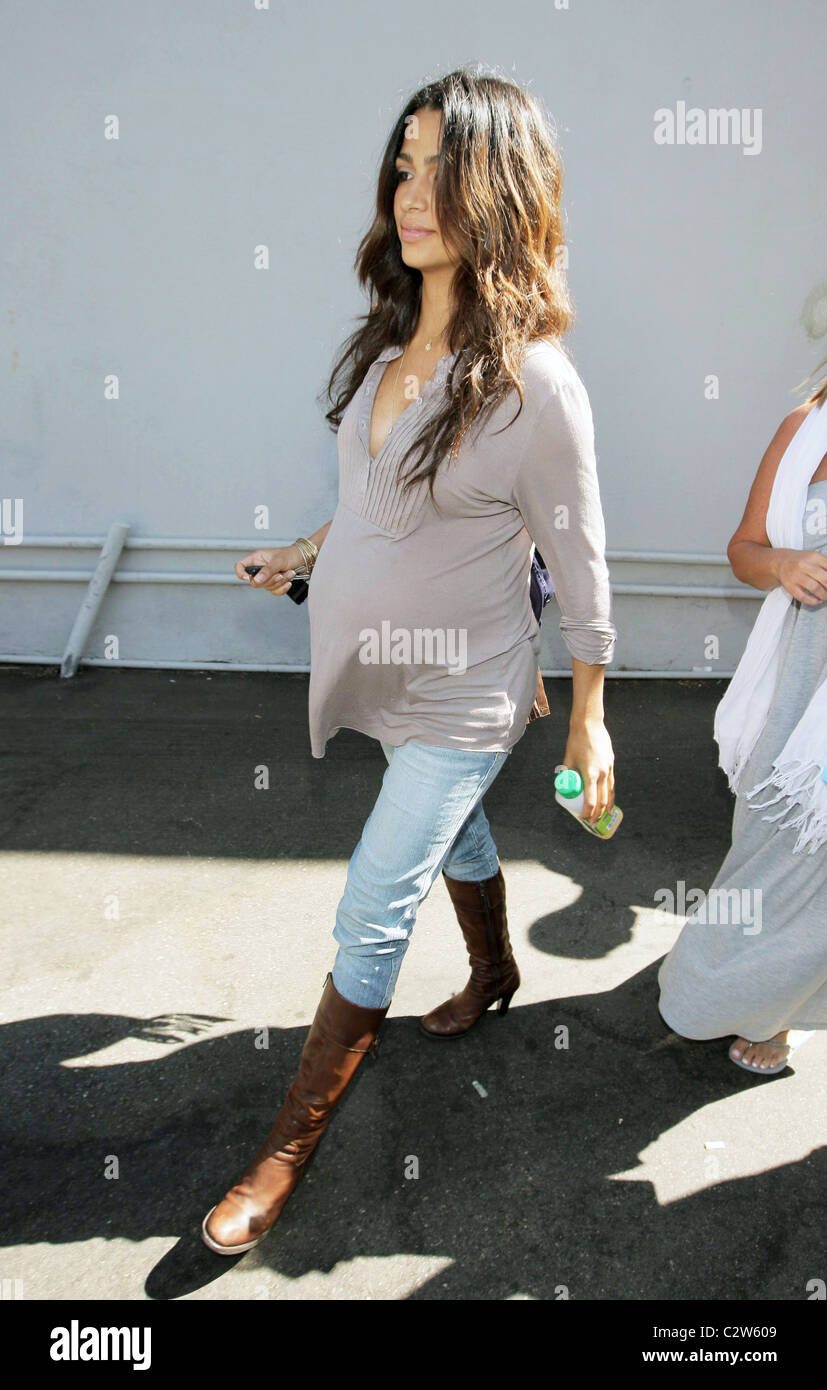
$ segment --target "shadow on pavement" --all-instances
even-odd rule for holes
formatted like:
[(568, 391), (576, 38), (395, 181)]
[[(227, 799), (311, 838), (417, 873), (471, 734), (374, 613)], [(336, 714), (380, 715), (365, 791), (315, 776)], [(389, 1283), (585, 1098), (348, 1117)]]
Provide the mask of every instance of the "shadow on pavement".
[[(245, 1259), (292, 1279), (360, 1257), (420, 1254), (453, 1262), (410, 1296), (416, 1299), (503, 1299), (515, 1293), (553, 1300), (562, 1285), (577, 1299), (802, 1299), (805, 1283), (821, 1269), (824, 1152), (759, 1176), (723, 1182), (662, 1208), (650, 1183), (611, 1179), (635, 1167), (641, 1150), (688, 1115), (747, 1087), (783, 1085), (789, 1072), (771, 1080), (750, 1078), (727, 1061), (725, 1043), (688, 1043), (671, 1034), (657, 1012), (656, 962), (611, 992), (512, 1008), (504, 1020), (490, 1012), (465, 1039), (443, 1044), (423, 1038), (413, 1017), (389, 1018), (377, 1060), (364, 1063), (317, 1150), (315, 1159), (266, 1241)], [(2, 1245), (171, 1236), (179, 1242), (145, 1278), (144, 1292), (153, 1299), (175, 1299), (221, 1278), (236, 1262), (209, 1253), (198, 1238), (200, 1219), (239, 1175), (272, 1123), (297, 1064), (307, 1028), (271, 1030), (269, 1050), (256, 1049), (252, 1032), (198, 1037), (213, 1021), (181, 1014), (171, 1020), (59, 1015), (10, 1024), (0, 1029), (2, 1130), (7, 1181), (0, 1226)], [(195, 1038), (158, 1060), (109, 1066), (61, 1066), (126, 1036)], [(699, 1188), (705, 1181), (703, 1148), (691, 1159)], [(553, 1046), (560, 1024), (569, 1028), (568, 1050)], [(418, 1157), (420, 1178), (405, 1179), (406, 1159)], [(103, 1177), (109, 1155), (118, 1158), (119, 1178)]]

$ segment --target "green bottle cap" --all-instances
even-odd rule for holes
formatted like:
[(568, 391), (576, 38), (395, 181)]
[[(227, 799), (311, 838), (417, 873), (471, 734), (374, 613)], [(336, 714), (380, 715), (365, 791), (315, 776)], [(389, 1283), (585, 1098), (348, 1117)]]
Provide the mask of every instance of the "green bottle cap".
[(566, 799), (573, 799), (580, 795), (583, 789), (582, 779), (577, 769), (564, 769), (555, 776), (555, 790)]

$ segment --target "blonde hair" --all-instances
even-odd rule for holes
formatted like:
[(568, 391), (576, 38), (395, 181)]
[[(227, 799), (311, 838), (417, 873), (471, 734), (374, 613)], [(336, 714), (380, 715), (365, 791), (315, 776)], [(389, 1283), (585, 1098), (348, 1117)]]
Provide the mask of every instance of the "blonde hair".
[[(821, 406), (827, 399), (827, 372), (824, 372), (815, 388), (807, 398), (805, 404), (809, 405), (813, 404)], [(803, 387), (827, 367), (827, 357), (821, 362), (793, 389), (799, 390)]]

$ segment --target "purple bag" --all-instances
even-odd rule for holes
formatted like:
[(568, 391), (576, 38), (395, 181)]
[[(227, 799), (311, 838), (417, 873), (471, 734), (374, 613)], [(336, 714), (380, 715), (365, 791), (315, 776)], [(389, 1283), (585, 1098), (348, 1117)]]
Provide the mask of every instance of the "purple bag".
[(544, 565), (542, 558), (535, 546), (531, 564), (530, 577), (530, 600), (538, 625), (541, 624), (543, 607), (553, 595), (554, 591), (549, 571)]

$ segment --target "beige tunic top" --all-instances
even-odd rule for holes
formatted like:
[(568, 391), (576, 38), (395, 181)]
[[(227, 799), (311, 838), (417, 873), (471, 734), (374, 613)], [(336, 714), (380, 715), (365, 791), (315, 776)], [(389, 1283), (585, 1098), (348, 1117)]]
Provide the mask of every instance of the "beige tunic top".
[[(570, 654), (591, 665), (611, 662), (616, 641), (589, 401), (578, 373), (560, 350), (542, 339), (527, 347), (522, 376), (524, 403), (519, 417), (506, 429), (520, 402), (513, 388), (482, 428), (476, 420), (454, 460), (441, 462), (431, 503), (425, 479), (404, 494), (398, 484), (399, 461), (426, 416), (444, 397), (448, 373), (459, 354), (443, 356), (419, 395), (396, 420), (375, 459), (370, 460), (369, 437), (373, 399), (386, 363), (402, 354), (401, 346), (387, 347), (373, 363), (345, 411), (338, 431), (339, 500), (310, 579), (308, 599), (311, 647), (309, 719), (312, 756), (324, 757), (326, 740), (344, 726), (397, 746), (412, 740), (470, 751), (506, 751), (523, 735), (536, 692), (540, 631), (528, 598), (532, 547), (535, 543), (551, 575), (560, 612), (560, 629)], [(553, 599), (542, 615), (547, 623), (553, 612)]]

